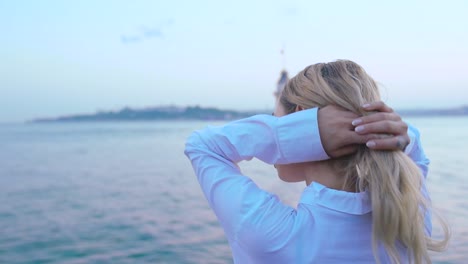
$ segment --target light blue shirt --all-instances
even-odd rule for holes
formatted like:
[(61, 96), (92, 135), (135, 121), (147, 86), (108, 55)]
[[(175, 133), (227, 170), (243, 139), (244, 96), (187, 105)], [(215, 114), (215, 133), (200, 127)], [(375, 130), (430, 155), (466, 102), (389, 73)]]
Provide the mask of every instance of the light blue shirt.
[[(277, 196), (261, 189), (249, 178), (242, 174), (237, 163), (243, 160), (249, 160), (255, 157), (269, 164), (280, 164), (295, 163), (328, 159), (321, 143), (317, 120), (317, 108), (297, 112), (281, 117), (266, 115), (258, 115), (232, 122), (220, 127), (209, 127), (203, 130), (195, 132), (187, 139), (185, 153), (191, 162), (205, 196), (223, 228), (232, 251), (234, 262), (243, 264), (258, 263), (376, 263), (372, 251), (371, 204), (368, 192), (354, 193), (331, 189), (314, 182), (305, 188), (296, 209), (282, 203)], [(428, 197), (425, 182), (429, 162), (420, 146), (419, 133), (415, 128), (410, 126), (409, 133), (411, 141), (405, 152), (413, 159), (422, 170), (424, 176), (422, 192)], [(430, 235), (432, 226), (429, 212), (425, 219), (426, 232)], [(388, 263), (386, 252), (380, 246), (381, 263)], [(399, 246), (402, 256), (406, 260), (406, 250)]]

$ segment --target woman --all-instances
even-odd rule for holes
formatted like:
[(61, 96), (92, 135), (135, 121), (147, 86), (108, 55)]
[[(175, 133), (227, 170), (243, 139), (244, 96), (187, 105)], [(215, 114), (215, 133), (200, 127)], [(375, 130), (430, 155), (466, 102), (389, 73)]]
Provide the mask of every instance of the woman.
[[(407, 126), (395, 112), (380, 101), (377, 84), (359, 65), (350, 61), (341, 60), (329, 63), (321, 63), (309, 66), (289, 81), (278, 100), (274, 116), (260, 115), (232, 122), (221, 127), (210, 127), (192, 134), (187, 141), (185, 153), (190, 159), (203, 191), (210, 205), (221, 223), (231, 247), (235, 263), (415, 263), (430, 262), (428, 250), (442, 250), (447, 242), (448, 234), (443, 242), (434, 242), (430, 238), (432, 228), (429, 199), (426, 189), (425, 181), (429, 162), (420, 146), (419, 133), (415, 128)], [(254, 157), (275, 166), (281, 179), (288, 182), (305, 181), (306, 186), (296, 209), (281, 203), (276, 196), (258, 188), (252, 180), (242, 174), (236, 164)]]

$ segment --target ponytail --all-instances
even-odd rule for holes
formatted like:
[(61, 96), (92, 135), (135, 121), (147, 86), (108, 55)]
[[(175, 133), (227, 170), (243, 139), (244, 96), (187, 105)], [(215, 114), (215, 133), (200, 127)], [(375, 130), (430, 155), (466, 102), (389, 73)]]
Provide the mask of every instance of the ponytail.
[[(429, 205), (426, 199), (421, 192), (423, 175), (420, 170), (408, 156), (401, 151), (378, 151), (362, 148), (354, 157), (354, 161), (347, 164), (354, 164), (355, 168), (347, 171), (352, 173), (358, 178), (354, 180), (357, 184), (356, 188), (360, 191), (367, 190), (370, 194), (372, 206), (372, 231), (373, 250), (375, 258), (379, 260), (377, 248), (378, 243), (382, 243), (393, 264), (403, 262), (397, 248), (397, 241), (408, 250), (408, 261), (412, 263), (430, 262), (428, 247), (431, 243), (427, 243), (424, 228), (424, 216)], [(350, 173), (347, 178), (354, 178)]]

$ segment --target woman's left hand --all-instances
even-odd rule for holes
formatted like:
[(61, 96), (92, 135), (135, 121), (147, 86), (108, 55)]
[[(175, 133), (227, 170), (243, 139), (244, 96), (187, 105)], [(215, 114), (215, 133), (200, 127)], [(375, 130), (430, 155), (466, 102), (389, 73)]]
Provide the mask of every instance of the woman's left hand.
[(377, 113), (357, 118), (352, 123), (355, 127), (355, 132), (361, 135), (378, 134), (386, 134), (390, 136), (371, 139), (366, 144), (369, 148), (379, 150), (404, 150), (410, 142), (410, 139), (408, 135), (408, 126), (394, 110), (381, 101), (377, 101), (363, 105), (363, 110), (371, 112), (376, 110)]

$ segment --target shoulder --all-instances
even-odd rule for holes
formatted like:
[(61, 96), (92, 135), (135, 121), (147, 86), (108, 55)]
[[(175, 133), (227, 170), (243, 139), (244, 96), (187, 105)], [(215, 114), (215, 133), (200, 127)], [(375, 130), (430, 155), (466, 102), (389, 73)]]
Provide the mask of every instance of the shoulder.
[(296, 223), (297, 211), (293, 208), (281, 202), (277, 196), (269, 193), (265, 191), (263, 199), (254, 206), (249, 206), (251, 211), (242, 220), (236, 233), (235, 240), (244, 248), (251, 252), (268, 251), (268, 248), (275, 247), (279, 244), (287, 244), (286, 242), (291, 235), (291, 231), (293, 230)]

